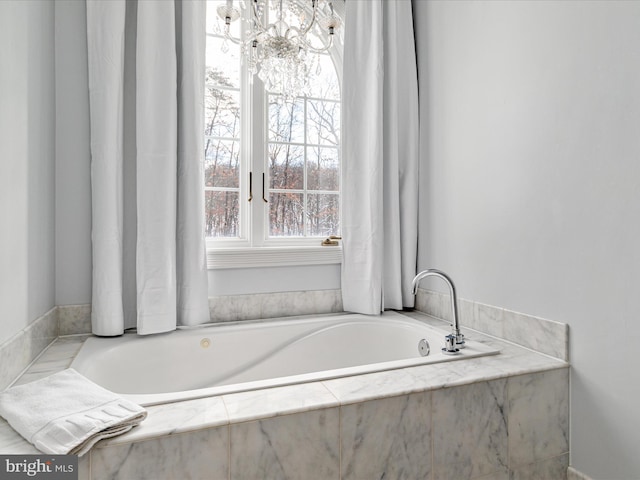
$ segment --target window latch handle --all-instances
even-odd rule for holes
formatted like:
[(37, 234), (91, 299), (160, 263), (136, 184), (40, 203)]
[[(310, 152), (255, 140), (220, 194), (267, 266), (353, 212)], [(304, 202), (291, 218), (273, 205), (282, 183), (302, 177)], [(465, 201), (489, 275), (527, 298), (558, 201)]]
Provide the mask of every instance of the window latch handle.
[(265, 175), (263, 172), (262, 177), (262, 198), (265, 203), (266, 203), (270, 202), (265, 197)]
[(249, 196), (248, 201), (251, 202), (253, 198), (252, 189), (252, 172), (249, 172)]

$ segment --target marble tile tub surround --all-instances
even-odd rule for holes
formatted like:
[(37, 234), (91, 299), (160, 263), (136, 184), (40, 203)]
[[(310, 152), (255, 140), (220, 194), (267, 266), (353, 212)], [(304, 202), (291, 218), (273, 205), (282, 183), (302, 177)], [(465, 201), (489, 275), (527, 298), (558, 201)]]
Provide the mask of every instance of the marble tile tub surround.
[(46, 347), (58, 337), (57, 309), (54, 307), (15, 335), (0, 345), (0, 391), (4, 390)]
[[(149, 416), (141, 426), (120, 437), (102, 442), (80, 461), (81, 479), (121, 478), (174, 478), (176, 472), (196, 478), (406, 478), (497, 479), (566, 478), (568, 459), (568, 365), (562, 361), (474, 332), (474, 339), (500, 349), (502, 354), (466, 362), (453, 362), (207, 398), (148, 407)], [(67, 367), (85, 337), (59, 337), (20, 379), (20, 383)], [(0, 421), (0, 453), (33, 453), (34, 448), (14, 432), (4, 421)], [(415, 311), (407, 314), (442, 329), (442, 321)], [(172, 464), (168, 469), (164, 457)]]
[[(567, 361), (569, 360), (569, 328), (567, 324), (541, 318), (459, 298), (458, 302), (459, 318), (464, 334), (464, 328), (469, 328), (510, 341), (542, 353)], [(451, 321), (451, 306), (449, 294), (442, 293), (419, 288), (416, 298), (415, 309), (446, 321)]]
[(91, 333), (91, 305), (87, 304), (81, 304), (79, 305), (61, 305), (57, 306), (58, 315), (59, 335), (61, 336), (77, 334), (86, 334)]
[(577, 470), (571, 466), (569, 466), (567, 472), (567, 480), (593, 480), (592, 478), (588, 476)]
[[(212, 322), (218, 322), (248, 320), (314, 314), (337, 313), (342, 312), (342, 298), (340, 289), (322, 290), (236, 295), (217, 296), (209, 297), (210, 318)], [(67, 305), (57, 307), (59, 323), (60, 335), (91, 333), (91, 305)]]
[(212, 322), (218, 322), (263, 319), (312, 314), (339, 313), (343, 311), (341, 290), (337, 289), (323, 290), (301, 291), (240, 295), (215, 296), (209, 298), (210, 317)]

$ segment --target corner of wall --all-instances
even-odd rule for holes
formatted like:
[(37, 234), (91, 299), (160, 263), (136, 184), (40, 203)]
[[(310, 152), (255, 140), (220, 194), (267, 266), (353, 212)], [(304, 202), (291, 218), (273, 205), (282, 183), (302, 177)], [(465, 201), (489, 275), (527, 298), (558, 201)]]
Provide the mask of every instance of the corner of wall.
[(58, 326), (58, 315), (57, 308), (54, 307), (9, 339), (0, 345), (0, 365), (2, 365), (2, 369), (0, 369), (0, 390), (2, 390), (11, 384), (32, 361), (38, 357), (47, 346), (57, 338), (59, 333)]

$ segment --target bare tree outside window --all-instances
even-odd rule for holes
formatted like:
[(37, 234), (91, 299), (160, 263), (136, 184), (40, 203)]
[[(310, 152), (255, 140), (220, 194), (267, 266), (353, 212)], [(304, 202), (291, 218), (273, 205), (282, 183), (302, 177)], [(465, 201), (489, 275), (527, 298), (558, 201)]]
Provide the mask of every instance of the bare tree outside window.
[(312, 80), (316, 97), (299, 98), (294, 104), (283, 103), (276, 95), (269, 95), (268, 115), (269, 127), (268, 152), (268, 166), (270, 177), (270, 191), (269, 234), (274, 237), (283, 236), (303, 237), (308, 236), (326, 236), (340, 233), (339, 213), (340, 171), (339, 149), (340, 137), (340, 104), (336, 94), (339, 90), (334, 68), (329, 57), (324, 55), (324, 67)]
[[(205, 81), (205, 163), (204, 167), (205, 177), (205, 229), (207, 237), (236, 237), (239, 233), (240, 149), (240, 106), (239, 73), (234, 68), (234, 62), (227, 62), (226, 64), (207, 66)], [(217, 48), (219, 39), (213, 37), (209, 42), (208, 47)]]

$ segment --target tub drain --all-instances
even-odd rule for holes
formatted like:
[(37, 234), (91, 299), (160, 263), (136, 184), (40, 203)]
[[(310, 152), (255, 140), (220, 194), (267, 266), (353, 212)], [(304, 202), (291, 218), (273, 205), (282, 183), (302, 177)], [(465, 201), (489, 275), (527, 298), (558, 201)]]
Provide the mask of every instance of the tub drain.
[(425, 339), (421, 339), (418, 344), (418, 350), (421, 356), (428, 356), (430, 352), (430, 346), (427, 340)]
[(203, 338), (200, 342), (200, 346), (203, 348), (207, 348), (210, 346), (211, 342), (209, 338)]

